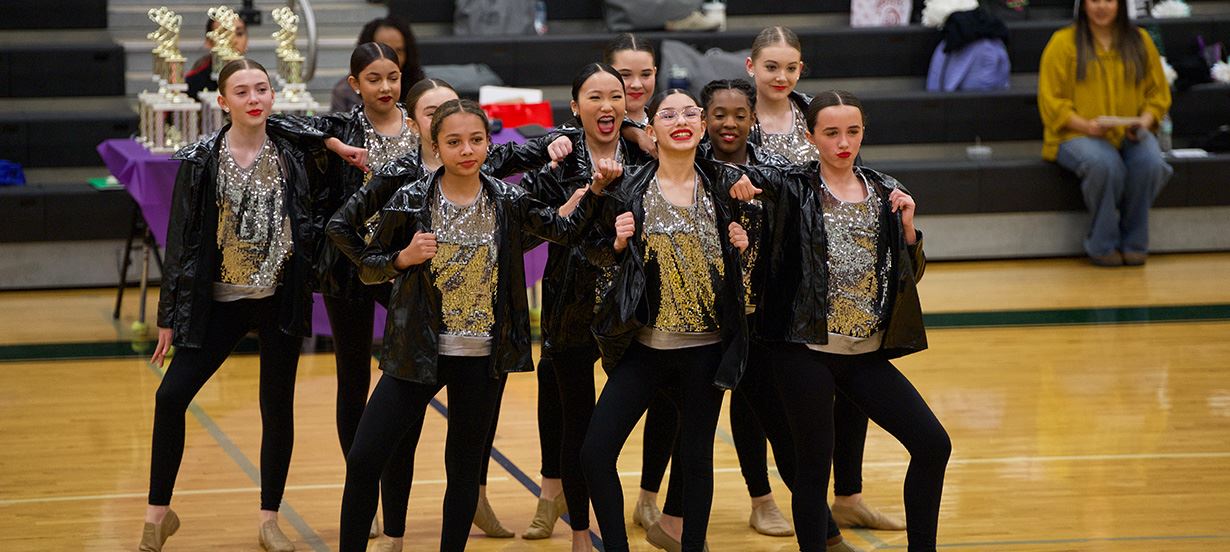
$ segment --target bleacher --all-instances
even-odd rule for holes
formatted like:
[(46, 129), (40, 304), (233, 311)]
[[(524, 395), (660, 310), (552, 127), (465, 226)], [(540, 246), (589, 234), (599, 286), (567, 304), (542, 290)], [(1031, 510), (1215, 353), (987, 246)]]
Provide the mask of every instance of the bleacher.
[[(1042, 130), (1034, 98), (1040, 52), (1053, 31), (1067, 23), (1071, 10), (1068, 0), (1033, 0), (1028, 19), (1008, 21), (1013, 78), (1010, 90), (980, 93), (931, 94), (923, 90), (926, 69), (939, 35), (921, 26), (875, 29), (848, 28), (848, 0), (731, 0), (727, 3), (728, 31), (721, 33), (640, 32), (649, 40), (675, 39), (703, 49), (747, 49), (758, 29), (771, 24), (790, 25), (801, 38), (808, 67), (800, 90), (847, 88), (863, 97), (870, 117), (864, 157), (868, 164), (899, 177), (918, 197), (930, 253), (935, 259), (1078, 254), (1085, 213), (1075, 177), (1038, 158)], [(0, 280), (22, 287), (105, 284), (114, 281), (117, 251), (129, 228), (132, 204), (124, 192), (97, 192), (85, 180), (107, 174), (93, 148), (105, 138), (130, 136), (136, 129), (133, 95), (151, 87), (147, 9), (164, 5), (184, 15), (181, 47), (190, 61), (203, 53), (204, 10), (219, 3), (200, 0), (44, 0), (35, 11), (22, 3), (0, 2), (0, 157), (25, 165), (29, 184), (0, 189), (0, 259)], [(486, 63), (509, 85), (543, 88), (558, 121), (567, 120), (568, 85), (577, 68), (596, 58), (610, 35), (603, 27), (599, 0), (548, 0), (550, 33), (544, 36), (460, 37), (451, 36), (452, 1), (414, 0), (414, 26), (424, 64)], [(1230, 216), (1230, 155), (1216, 155), (1202, 159), (1174, 159), (1176, 175), (1156, 203), (1153, 235), (1156, 252), (1226, 248)], [(384, 13), (384, 7), (359, 0), (320, 0), (314, 3), (321, 32), (318, 71), (308, 88), (326, 105), (332, 85), (342, 76), (361, 24)], [(1172, 111), (1175, 147), (1193, 146), (1213, 129), (1230, 122), (1230, 86), (1209, 83), (1175, 95)], [(1141, 22), (1159, 29), (1166, 53), (1184, 53), (1197, 36), (1230, 42), (1230, 4), (1220, 0), (1192, 0), (1192, 18)], [(40, 252), (70, 247), (87, 253), (82, 269), (53, 282), (38, 275), (53, 262)], [(269, 11), (285, 1), (257, 0), (266, 24), (251, 28), (250, 56), (269, 63), (274, 59)], [(995, 150), (990, 161), (968, 161), (964, 149), (977, 139)]]

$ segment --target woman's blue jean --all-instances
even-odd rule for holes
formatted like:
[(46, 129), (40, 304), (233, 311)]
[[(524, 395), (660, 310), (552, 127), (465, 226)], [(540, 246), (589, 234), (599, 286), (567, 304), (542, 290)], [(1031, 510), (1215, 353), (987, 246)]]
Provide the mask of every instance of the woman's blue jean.
[(1090, 229), (1083, 242), (1086, 253), (1091, 256), (1102, 256), (1117, 251), (1128, 253), (1146, 253), (1148, 249), (1148, 215), (1151, 204), (1173, 174), (1173, 168), (1165, 162), (1154, 134), (1139, 129), (1139, 141), (1125, 139), (1118, 150), (1104, 139), (1089, 137), (1074, 138), (1060, 145), (1057, 162), (1080, 177), (1083, 197), (1092, 217)]

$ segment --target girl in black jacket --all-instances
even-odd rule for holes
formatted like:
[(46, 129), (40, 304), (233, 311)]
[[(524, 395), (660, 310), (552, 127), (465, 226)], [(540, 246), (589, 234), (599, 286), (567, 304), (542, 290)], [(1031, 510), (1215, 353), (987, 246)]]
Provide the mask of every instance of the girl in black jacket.
[(698, 552), (704, 548), (713, 488), (712, 454), (713, 438), (724, 390), (735, 386), (742, 370), (748, 344), (737, 253), (723, 237), (731, 220), (727, 190), (739, 173), (735, 168), (695, 158), (703, 132), (702, 110), (687, 91), (669, 89), (649, 103), (650, 134), (658, 142), (659, 160), (631, 170), (613, 193), (603, 218), (601, 246), (590, 249), (590, 259), (601, 267), (617, 267), (612, 290), (600, 301), (593, 328), (606, 365), (613, 366), (595, 409), (582, 449), (582, 463), (607, 551), (628, 550), (616, 461), (623, 444), (656, 392), (663, 387), (676, 388), (681, 416), (676, 472), (684, 477), (682, 539), (665, 531), (659, 522), (650, 526), (646, 537), (658, 547), (670, 546), (672, 539), (681, 540), (683, 549)]
[[(310, 333), (310, 286), (316, 235), (310, 212), (314, 192), (306, 168), (311, 154), (297, 143), (265, 131), (274, 96), (267, 73), (257, 62), (243, 59), (230, 62), (221, 70), (219, 103), (234, 121), (218, 132), (176, 153), (181, 163), (174, 190), (158, 316), (158, 342), (151, 361), (160, 367), (171, 345), (179, 347), (157, 391), (152, 446), (149, 503), (140, 551), (158, 551), (180, 525), (169, 505), (184, 448), (185, 412), (194, 397), (250, 329), (257, 329), (261, 337), (260, 401), (262, 414), (260, 544), (268, 550), (286, 551), (295, 548), (277, 526), (277, 514), (283, 494), (294, 440), (293, 401), (297, 362), (302, 339)], [(294, 134), (319, 142), (323, 135), (300, 127)], [(342, 145), (335, 150), (349, 157), (358, 153)]]
[[(580, 465), (580, 451), (594, 407), (594, 366), (600, 354), (590, 331), (601, 271), (588, 262), (581, 248), (551, 244), (543, 282), (542, 319), (542, 353), (538, 368), (538, 416), (543, 478), (538, 510), (524, 538), (548, 538), (557, 520), (565, 510), (569, 515), (574, 551), (590, 550), (589, 525), (589, 494)], [(573, 154), (557, 165), (526, 174), (521, 183), (532, 196), (568, 215), (585, 190), (599, 161), (608, 160), (627, 166), (645, 162), (650, 157), (621, 138), (620, 133), (625, 114), (625, 91), (620, 74), (610, 65), (595, 63), (585, 66), (573, 80), (571, 107), (584, 134)]]
[[(386, 444), (400, 441), (411, 427), (420, 424), (430, 399), (443, 387), (449, 387), (449, 421), (445, 455), (449, 480), (444, 502), (441, 550), (463, 550), (477, 502), (485, 441), (473, 437), (488, 434), (496, 407), (500, 381), (506, 373), (531, 370), (527, 298), (524, 292), (523, 251), (548, 239), (566, 242), (578, 239), (599, 206), (590, 193), (581, 198), (574, 214), (566, 220), (519, 189), (481, 173), (490, 140), (486, 116), (473, 101), (444, 102), (433, 115), (430, 137), (444, 168), (397, 191), (381, 211), (380, 221), (362, 255), (361, 278), (370, 285), (394, 280), (381, 367), (384, 372), (368, 402), (347, 460), (347, 477), (342, 506), (341, 551), (364, 551), (368, 523), (376, 507), (379, 476), (392, 451)], [(604, 188), (608, 176), (621, 172), (617, 165), (609, 164), (595, 178), (595, 192)]]
[[(845, 91), (828, 91), (816, 97), (806, 113), (811, 139), (820, 154), (820, 162), (786, 169), (747, 167), (765, 193), (760, 196), (771, 207), (766, 230), (767, 266), (758, 276), (759, 301), (754, 324), (757, 336), (773, 344), (770, 361), (795, 447), (794, 514), (800, 548), (805, 552), (826, 550), (825, 496), (833, 433), (833, 397), (836, 390), (902, 443), (911, 454), (904, 490), (910, 550), (934, 550), (944, 472), (951, 448), (949, 437), (921, 396), (889, 360), (927, 348), (916, 284), (925, 267), (921, 234), (913, 225), (914, 201), (892, 177), (853, 164), (863, 138), (864, 116), (859, 99)], [(755, 191), (740, 185), (731, 194), (749, 200)]]

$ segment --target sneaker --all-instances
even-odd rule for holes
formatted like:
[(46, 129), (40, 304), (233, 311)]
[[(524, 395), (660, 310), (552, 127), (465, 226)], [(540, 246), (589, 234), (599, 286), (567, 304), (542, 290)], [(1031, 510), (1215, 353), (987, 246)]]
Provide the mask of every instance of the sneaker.
[(686, 17), (671, 21), (666, 21), (665, 26), (666, 30), (671, 31), (697, 32), (714, 31), (718, 30), (724, 22), (719, 18), (713, 15), (707, 15), (699, 11), (694, 11)]

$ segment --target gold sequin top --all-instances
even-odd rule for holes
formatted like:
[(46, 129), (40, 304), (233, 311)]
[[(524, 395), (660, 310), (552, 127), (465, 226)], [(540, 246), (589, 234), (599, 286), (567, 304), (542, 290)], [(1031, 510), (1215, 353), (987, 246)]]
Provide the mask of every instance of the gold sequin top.
[(802, 164), (819, 160), (819, 153), (813, 144), (806, 139), (807, 130), (805, 116), (793, 102), (789, 102), (792, 110), (794, 123), (791, 132), (780, 134), (765, 133), (759, 122), (756, 124), (761, 136), (759, 147), (763, 151), (780, 155), (794, 164)]
[(877, 331), (884, 316), (881, 288), (888, 280), (889, 265), (877, 270), (880, 212), (882, 199), (864, 179), (867, 197), (861, 202), (847, 202), (835, 197), (825, 184), (821, 184), (823, 192), (822, 205), (828, 253), (828, 329), (830, 333), (856, 338), (869, 338)]
[(385, 135), (377, 132), (364, 112), (360, 115), (365, 135), (365, 146), (368, 151), (367, 163), (371, 170), (366, 178), (370, 179), (371, 175), (378, 172), (391, 162), (415, 151), (421, 146), (418, 135), (414, 133), (406, 121), (407, 114), (399, 105), (398, 109), (401, 114), (402, 125), (399, 133), (395, 135)]
[(717, 229), (715, 208), (709, 196), (703, 192), (700, 180), (696, 180), (693, 205), (685, 207), (673, 205), (662, 194), (656, 177), (646, 191), (643, 199), (645, 212), (643, 232), (646, 270), (656, 270), (660, 290), (649, 290), (650, 302), (649, 328), (668, 333), (695, 333), (714, 332), (719, 329), (716, 297), (724, 278), (723, 254)]
[(221, 301), (271, 296), (279, 284), (283, 267), (293, 250), (291, 223), (286, 209), (285, 178), (279, 167), (277, 150), (268, 138), (250, 167), (240, 167), (231, 153), (228, 140), (224, 137), (218, 170), (217, 189), (218, 224), (217, 244), (220, 255), (220, 264), (214, 290), (215, 299)]
[(468, 205), (458, 205), (448, 200), (441, 190), (436, 188), (432, 216), (432, 223), (438, 246), (436, 255), (430, 262), (430, 269), (436, 286), (442, 294), (441, 312), (442, 322), (440, 335), (485, 338), (491, 338), (495, 318), (494, 307), (498, 280), (496, 231), (496, 207), (485, 191), (480, 191), (474, 202)]

